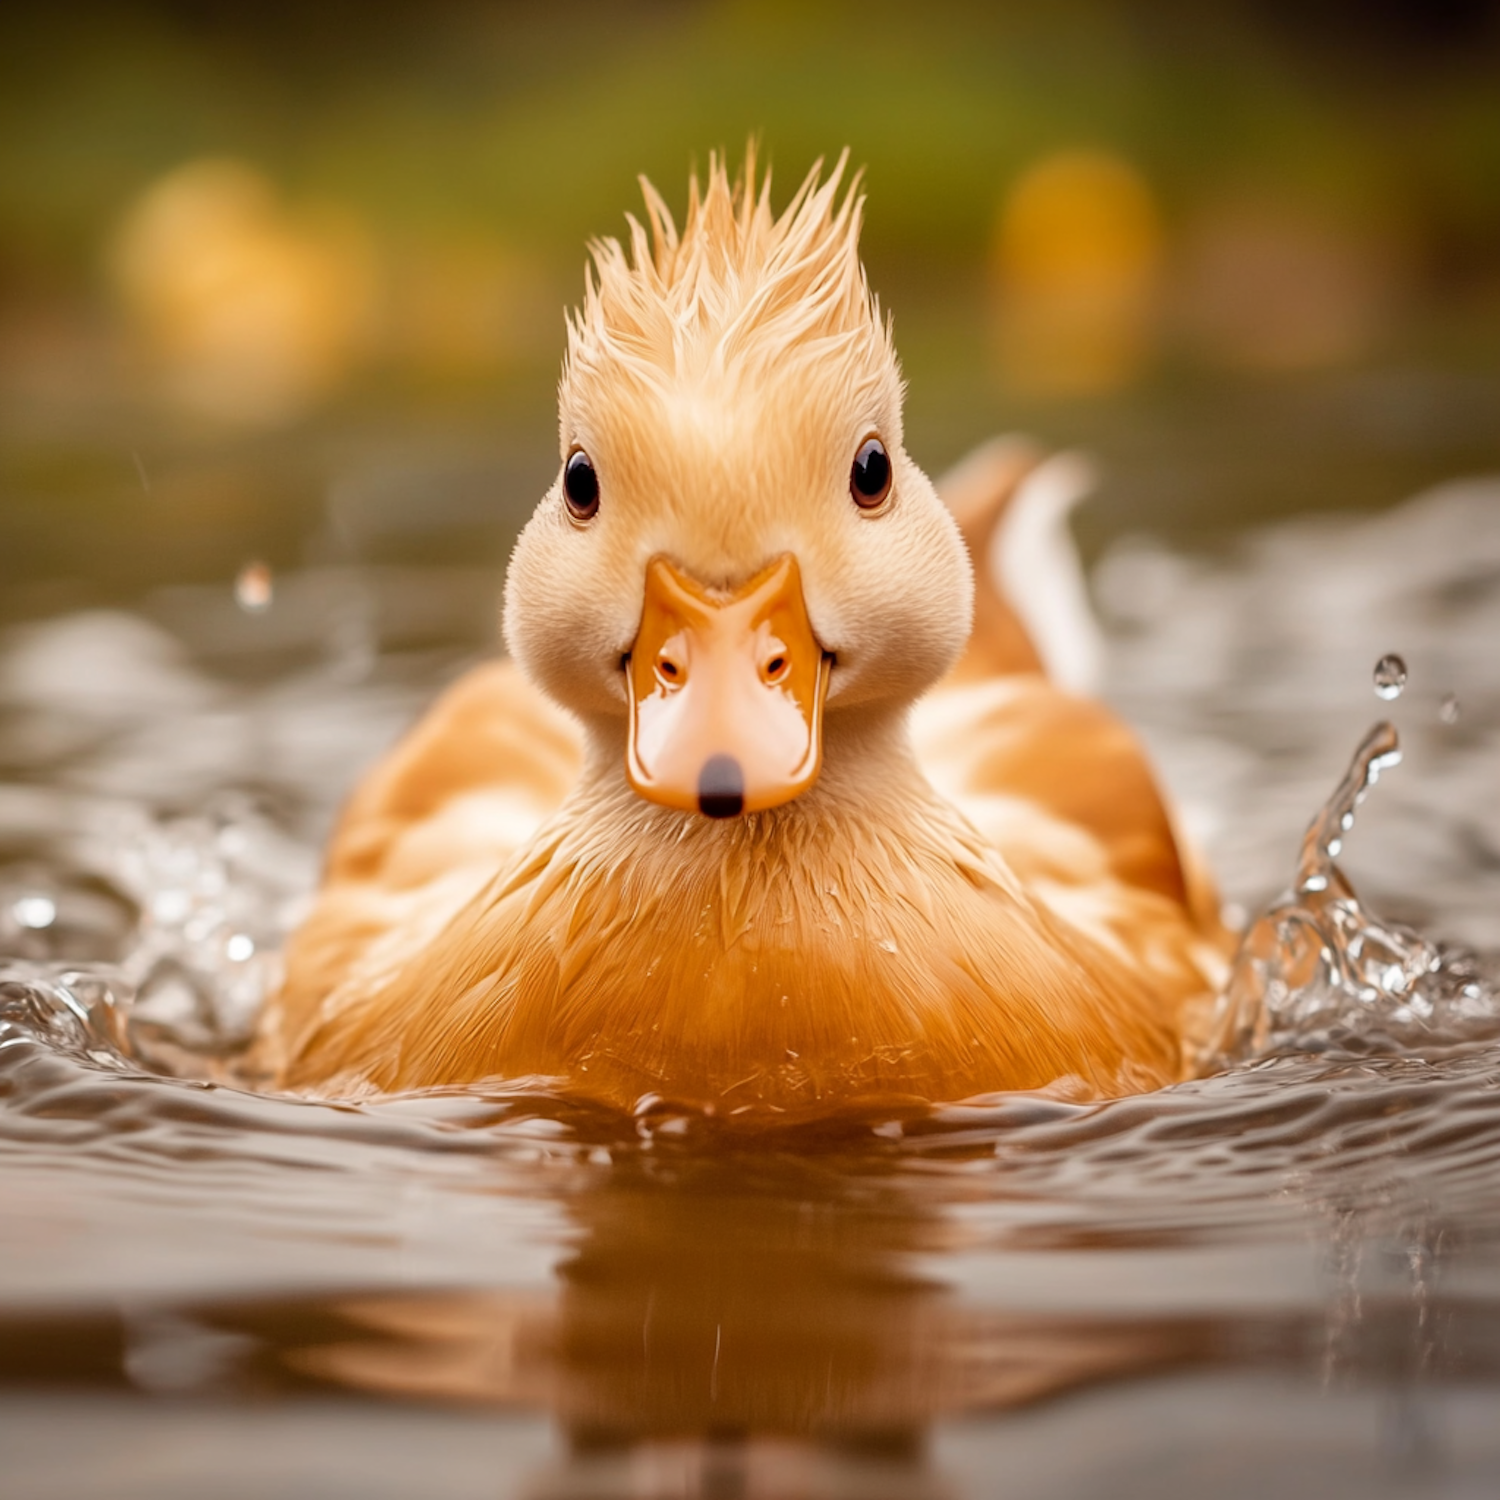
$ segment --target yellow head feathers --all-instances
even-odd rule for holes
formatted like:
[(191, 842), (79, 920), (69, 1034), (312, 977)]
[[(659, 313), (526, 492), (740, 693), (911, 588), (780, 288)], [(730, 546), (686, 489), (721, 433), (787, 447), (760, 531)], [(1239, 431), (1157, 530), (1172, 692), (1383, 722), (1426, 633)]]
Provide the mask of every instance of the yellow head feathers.
[(692, 177), (685, 223), (680, 234), (659, 192), (642, 177), (646, 224), (629, 215), (629, 251), (613, 237), (594, 241), (583, 306), (568, 319), (569, 345), (561, 392), (565, 410), (581, 382), (596, 373), (655, 392), (690, 382), (757, 377), (804, 356), (843, 363), (857, 385), (895, 377), (895, 353), (857, 255), (864, 201), (857, 172), (840, 196), (849, 154), (843, 152), (825, 181), (818, 161), (779, 216), (771, 211), (769, 171), (757, 181), (753, 145), (740, 177), (732, 181), (722, 157), (710, 155), (706, 189)]

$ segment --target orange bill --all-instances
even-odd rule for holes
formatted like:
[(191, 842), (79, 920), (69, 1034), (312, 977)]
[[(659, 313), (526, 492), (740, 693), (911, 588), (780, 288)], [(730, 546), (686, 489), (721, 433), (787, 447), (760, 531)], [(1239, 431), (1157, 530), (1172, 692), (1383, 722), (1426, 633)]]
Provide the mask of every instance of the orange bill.
[(630, 716), (627, 773), (633, 789), (647, 800), (720, 818), (767, 809), (791, 800), (815, 782), (821, 761), (821, 720), (831, 661), (814, 636), (805, 606), (796, 558), (787, 553), (735, 592), (710, 591), (660, 556), (648, 564), (641, 624), (627, 664)]

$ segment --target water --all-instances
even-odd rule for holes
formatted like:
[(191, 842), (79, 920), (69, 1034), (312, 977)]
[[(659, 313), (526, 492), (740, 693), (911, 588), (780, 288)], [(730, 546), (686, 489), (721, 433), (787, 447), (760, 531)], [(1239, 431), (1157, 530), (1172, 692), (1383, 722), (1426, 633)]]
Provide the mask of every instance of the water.
[[(722, 1124), (651, 1108), (628, 1120), (526, 1087), (336, 1106), (253, 1096), (223, 1084), (313, 881), (322, 834), (342, 789), (467, 655), (419, 626), (452, 590), (411, 570), (285, 575), (263, 611), (247, 613), (230, 584), (157, 599), (146, 617), (69, 616), (11, 636), (0, 661), (0, 1072), (0, 1438), (10, 1495), (860, 1496), (1481, 1495), (1500, 1480), (1494, 1404), (1500, 1379), (1500, 1054), (1493, 1037), (1500, 853), (1500, 684), (1489, 656), (1500, 631), (1500, 485), (1472, 484), (1373, 519), (1278, 526), (1215, 558), (1133, 541), (1107, 556), (1095, 580), (1111, 621), (1110, 691), (1145, 734), (1248, 925), (1209, 1076), (1153, 1095), (1087, 1108), (1016, 1095), (745, 1140)], [(1398, 725), (1369, 728), (1370, 663), (1394, 640), (1413, 666)]]
[(1377, 696), (1386, 701), (1391, 701), (1399, 697), (1406, 686), (1407, 670), (1405, 662), (1398, 654), (1390, 653), (1383, 656), (1376, 664), (1373, 675), (1374, 687)]

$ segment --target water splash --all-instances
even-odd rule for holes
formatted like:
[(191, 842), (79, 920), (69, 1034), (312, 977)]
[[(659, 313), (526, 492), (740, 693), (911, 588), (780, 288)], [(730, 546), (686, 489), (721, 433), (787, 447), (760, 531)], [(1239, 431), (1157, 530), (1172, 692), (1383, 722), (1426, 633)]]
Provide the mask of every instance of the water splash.
[(1387, 701), (1392, 701), (1400, 696), (1406, 684), (1408, 674), (1404, 659), (1396, 654), (1390, 653), (1381, 657), (1374, 668), (1373, 677), (1374, 689), (1378, 697)]
[(1456, 693), (1449, 693), (1443, 699), (1439, 707), (1439, 717), (1442, 723), (1450, 726), (1456, 724), (1461, 716), (1462, 706), (1461, 701)]
[(131, 1047), (126, 1028), (126, 1012), (133, 990), (127, 979), (104, 964), (79, 968), (8, 961), (0, 965), (0, 1053), (41, 1043), (56, 1054), (115, 1072), (131, 1070)]
[(0, 886), (0, 974), (0, 1045), (7, 1030), (29, 1030), (64, 1052), (196, 1077), (247, 1042), (260, 1006), (279, 981), (281, 944), (299, 917), (312, 874), (310, 853), (280, 830), (248, 796), (225, 793), (191, 814), (155, 818), (141, 808), (122, 804), (92, 806), (90, 838), (77, 851), (85, 867), (82, 873), (23, 870)]
[(1433, 942), (1410, 927), (1381, 918), (1363, 903), (1337, 862), (1359, 807), (1385, 771), (1402, 760), (1395, 726), (1381, 721), (1365, 736), (1339, 786), (1306, 830), (1291, 889), (1254, 920), (1240, 946), (1223, 999), (1213, 1064), (1223, 1066), (1274, 1051), (1384, 1050), (1476, 1040), (1500, 1030), (1500, 968), (1468, 949)]

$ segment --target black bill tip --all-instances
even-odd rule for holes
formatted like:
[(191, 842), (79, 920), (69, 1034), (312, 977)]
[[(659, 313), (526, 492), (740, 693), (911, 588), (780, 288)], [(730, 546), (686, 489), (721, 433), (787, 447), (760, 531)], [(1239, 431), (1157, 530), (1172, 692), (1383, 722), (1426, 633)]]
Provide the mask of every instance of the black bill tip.
[(732, 755), (716, 754), (705, 763), (700, 773), (698, 791), (699, 810), (708, 817), (725, 818), (737, 816), (744, 810), (744, 777), (740, 764)]

